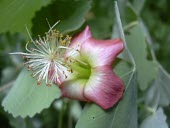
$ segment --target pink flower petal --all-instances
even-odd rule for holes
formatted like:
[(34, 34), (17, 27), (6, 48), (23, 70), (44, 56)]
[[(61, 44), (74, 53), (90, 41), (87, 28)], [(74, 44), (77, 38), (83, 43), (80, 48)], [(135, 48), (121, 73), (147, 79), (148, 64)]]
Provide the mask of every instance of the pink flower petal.
[(84, 89), (84, 94), (85, 98), (89, 100), (94, 102), (100, 106), (104, 109), (107, 109), (111, 107), (122, 97), (124, 89), (124, 86), (122, 80), (113, 73), (111, 66), (101, 66), (103, 67), (98, 67), (92, 70), (92, 73), (89, 79), (86, 84), (85, 88)]
[(76, 52), (80, 50), (80, 46), (88, 39), (92, 37), (92, 36), (89, 26), (86, 26), (86, 27), (82, 32), (77, 35), (76, 35), (72, 38), (71, 43), (69, 47), (71, 50), (68, 50), (65, 55), (65, 57), (73, 56), (72, 57), (74, 56), (74, 58), (79, 58), (79, 54), (80, 53)]
[(83, 58), (92, 66), (90, 67), (94, 67), (106, 65), (112, 65), (113, 62), (117, 55), (123, 50), (124, 46), (121, 40), (122, 39), (105, 40), (98, 40), (91, 38), (90, 38), (84, 42), (81, 46), (80, 53)]
[(84, 41), (91, 37), (92, 37), (92, 36), (89, 26), (86, 26), (86, 27), (82, 32), (77, 35), (74, 36), (71, 41), (70, 47), (74, 47), (74, 46), (79, 44), (80, 46), (83, 42), (84, 44)]
[(61, 85), (60, 87), (62, 94), (63, 97), (67, 97), (73, 99), (75, 99), (83, 101), (88, 101), (84, 96), (84, 88), (87, 80), (81, 79), (77, 80), (77, 79), (75, 80), (67, 81), (62, 84)]

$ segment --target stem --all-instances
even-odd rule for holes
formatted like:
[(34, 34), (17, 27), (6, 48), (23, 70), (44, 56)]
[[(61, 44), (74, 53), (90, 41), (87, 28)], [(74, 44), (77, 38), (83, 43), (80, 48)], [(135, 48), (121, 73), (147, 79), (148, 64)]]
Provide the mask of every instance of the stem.
[(62, 100), (62, 107), (59, 113), (59, 117), (58, 128), (62, 128), (63, 118), (64, 105), (64, 102)]
[(134, 21), (130, 23), (124, 27), (124, 31), (126, 31), (135, 26), (138, 24), (138, 21)]
[(68, 128), (72, 128), (72, 124), (73, 126), (72, 121), (71, 108), (71, 106), (70, 108), (71, 104), (69, 101), (67, 106), (69, 111), (68, 118)]
[(144, 109), (150, 113), (154, 114), (155, 113), (155, 109), (154, 109), (151, 107), (141, 104), (138, 106), (142, 109)]
[(1, 92), (12, 86), (15, 81), (16, 80), (13, 80), (8, 83), (1, 86), (3, 87), (0, 87), (0, 92)]

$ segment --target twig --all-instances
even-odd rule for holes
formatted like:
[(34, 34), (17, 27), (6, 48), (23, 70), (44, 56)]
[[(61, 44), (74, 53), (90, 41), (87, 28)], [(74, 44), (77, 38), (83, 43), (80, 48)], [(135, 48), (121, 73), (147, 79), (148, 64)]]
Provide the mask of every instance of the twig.
[(0, 92), (1, 92), (12, 86), (15, 81), (16, 80), (13, 80), (8, 83), (1, 86), (3, 87), (0, 87)]
[(73, 124), (72, 116), (71, 111), (71, 105), (72, 105), (70, 101), (69, 101), (67, 105), (68, 109), (69, 109), (68, 120), (68, 128), (72, 128)]
[(62, 101), (62, 107), (59, 113), (59, 117), (58, 128), (62, 128), (63, 120), (63, 115), (65, 102)]

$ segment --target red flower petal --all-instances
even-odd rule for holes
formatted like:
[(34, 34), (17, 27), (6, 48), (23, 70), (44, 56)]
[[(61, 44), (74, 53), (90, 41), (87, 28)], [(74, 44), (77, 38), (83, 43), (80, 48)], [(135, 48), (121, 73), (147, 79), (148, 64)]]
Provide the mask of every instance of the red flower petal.
[(122, 97), (124, 89), (124, 86), (122, 80), (113, 73), (111, 66), (101, 66), (103, 67), (98, 67), (94, 69), (93, 70), (91, 75), (89, 79), (86, 84), (85, 88), (84, 89), (84, 95), (89, 101), (93, 101), (94, 102), (100, 106), (104, 109), (107, 109), (111, 107)]
[(123, 50), (124, 46), (121, 40), (122, 39), (105, 40), (98, 40), (91, 38), (87, 40), (81, 45), (80, 53), (83, 58), (92, 66), (90, 67), (96, 67), (106, 65), (112, 65), (113, 62), (117, 55)]

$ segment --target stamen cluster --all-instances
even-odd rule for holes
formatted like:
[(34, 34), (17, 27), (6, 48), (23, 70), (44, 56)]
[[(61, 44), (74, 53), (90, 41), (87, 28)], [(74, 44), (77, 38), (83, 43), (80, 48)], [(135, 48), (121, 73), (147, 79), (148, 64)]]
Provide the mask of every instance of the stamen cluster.
[[(65, 71), (72, 72), (71, 65), (70, 66), (67, 62), (69, 59), (64, 58), (65, 52), (65, 51), (69, 49), (68, 47), (70, 43), (71, 39), (72, 38), (68, 35), (64, 36), (58, 31), (54, 30), (50, 30), (49, 32), (45, 33), (46, 37), (41, 38), (41, 36), (36, 40), (34, 41), (31, 37), (31, 42), (29, 42), (27, 43), (25, 48), (26, 48), (27, 53), (18, 52), (12, 53), (10, 54), (19, 54), (23, 56), (23, 58), (26, 58), (27, 60), (28, 61), (23, 64), (28, 68), (29, 72), (30, 70), (34, 72), (30, 75), (33, 77), (36, 77), (37, 81), (37, 85), (40, 85), (43, 80), (45, 80), (47, 86), (51, 86), (52, 82), (56, 82), (55, 83), (59, 82), (60, 74), (64, 74), (66, 79), (67, 77)], [(27, 47), (31, 45), (29, 44), (33, 44), (33, 47), (29, 48)]]

